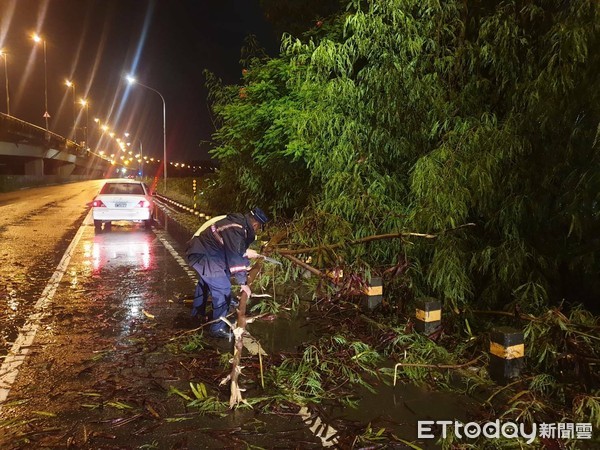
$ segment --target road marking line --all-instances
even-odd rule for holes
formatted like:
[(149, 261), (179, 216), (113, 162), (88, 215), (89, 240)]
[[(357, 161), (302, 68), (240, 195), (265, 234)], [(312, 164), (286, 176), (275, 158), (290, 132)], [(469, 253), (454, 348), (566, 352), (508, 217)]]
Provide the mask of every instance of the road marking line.
[(179, 254), (170, 243), (165, 236), (166, 233), (162, 230), (154, 229), (153, 231), (159, 240), (174, 258), (180, 266), (188, 275), (192, 280), (196, 281), (197, 275), (195, 271), (189, 267), (187, 263)]
[(40, 327), (40, 321), (46, 315), (46, 311), (52, 301), (61, 280), (70, 262), (73, 252), (79, 241), (86, 227), (90, 222), (91, 211), (86, 217), (64, 254), (55, 271), (47, 284), (40, 297), (34, 306), (34, 313), (30, 315), (24, 326), (21, 329), (18, 336), (0, 368), (0, 413), (2, 409), (2, 405), (6, 400), (11, 388), (15, 381), (18, 375), (20, 366), (25, 360), (35, 339), (36, 334)]
[(309, 428), (321, 441), (323, 447), (329, 447), (337, 445), (338, 441), (337, 436), (337, 430), (323, 422), (318, 415), (312, 415), (306, 406), (302, 406), (298, 413), (302, 420)]

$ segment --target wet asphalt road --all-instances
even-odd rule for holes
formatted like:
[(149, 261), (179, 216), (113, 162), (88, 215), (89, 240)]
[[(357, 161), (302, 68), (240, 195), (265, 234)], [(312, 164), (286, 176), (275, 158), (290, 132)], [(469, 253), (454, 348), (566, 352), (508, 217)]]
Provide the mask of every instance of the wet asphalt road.
[[(189, 307), (183, 300), (193, 291), (195, 279), (180, 257), (181, 249), (158, 226), (146, 231), (141, 224), (115, 223), (110, 231), (95, 232), (86, 205), (102, 185), (99, 180), (66, 185), (32, 189), (0, 195), (0, 251), (1, 299), (0, 325), (2, 340), (0, 382), (0, 448), (245, 448), (249, 444), (280, 448), (320, 447), (319, 441), (293, 413), (257, 418), (254, 411), (234, 411), (220, 416), (204, 416), (186, 406), (189, 402), (169, 392), (173, 387), (189, 393), (189, 382), (206, 383), (210, 395), (228, 402), (228, 386), (218, 388), (218, 383), (229, 371), (220, 361), (221, 354), (229, 350), (220, 343), (197, 354), (204, 361), (196, 367), (191, 357), (179, 358), (166, 350), (173, 335), (190, 332)], [(211, 360), (211, 372), (201, 372), (207, 358)], [(17, 351), (12, 347), (15, 340), (22, 343)]]
[(0, 193), (0, 301), (0, 355), (5, 355), (20, 328), (31, 313), (34, 305), (88, 211), (86, 203), (92, 200), (101, 185), (100, 180), (80, 183), (23, 190), (9, 193)]

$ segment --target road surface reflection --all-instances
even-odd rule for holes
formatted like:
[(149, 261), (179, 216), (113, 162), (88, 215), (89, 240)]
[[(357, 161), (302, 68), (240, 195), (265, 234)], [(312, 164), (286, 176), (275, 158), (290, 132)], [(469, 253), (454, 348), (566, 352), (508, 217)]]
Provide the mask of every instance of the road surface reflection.
[(153, 232), (137, 231), (117, 231), (99, 234), (94, 235), (93, 240), (88, 240), (83, 243), (84, 249), (84, 256), (91, 266), (93, 273), (97, 274), (105, 270), (126, 266), (134, 269), (149, 270), (153, 259), (152, 247), (151, 243), (154, 238)]

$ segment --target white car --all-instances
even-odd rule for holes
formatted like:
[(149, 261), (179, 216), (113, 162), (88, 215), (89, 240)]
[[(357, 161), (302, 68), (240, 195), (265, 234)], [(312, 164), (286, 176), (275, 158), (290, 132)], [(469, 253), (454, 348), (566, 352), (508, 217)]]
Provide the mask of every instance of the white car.
[(150, 228), (153, 223), (154, 211), (155, 205), (150, 190), (147, 185), (140, 181), (128, 179), (115, 179), (113, 180), (107, 180), (99, 193), (90, 204), (95, 228), (97, 231), (101, 229), (103, 223), (110, 227), (112, 221), (121, 221), (144, 222), (146, 228)]

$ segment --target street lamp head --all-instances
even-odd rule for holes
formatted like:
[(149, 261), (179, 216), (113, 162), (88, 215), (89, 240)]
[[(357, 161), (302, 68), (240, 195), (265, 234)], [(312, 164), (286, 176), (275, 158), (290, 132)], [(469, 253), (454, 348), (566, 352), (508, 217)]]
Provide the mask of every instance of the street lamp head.
[(87, 99), (81, 98), (79, 102), (81, 105), (81, 106), (85, 107), (88, 106), (88, 102)]
[(166, 103), (164, 98), (162, 94), (157, 90), (153, 88), (142, 83), (138, 83), (134, 77), (130, 75), (126, 75), (126, 79), (130, 85), (135, 83), (140, 85), (140, 86), (156, 93), (161, 99), (163, 106), (163, 152), (164, 166), (163, 170), (164, 184), (164, 189), (166, 193), (167, 187), (167, 156), (166, 133)]
[(42, 37), (38, 34), (37, 33), (33, 33), (32, 36), (32, 40), (33, 38), (34, 42), (39, 43), (43, 41)]
[(70, 80), (66, 80), (65, 83), (66, 86), (70, 88), (73, 87), (74, 87), (74, 82), (73, 82)]

